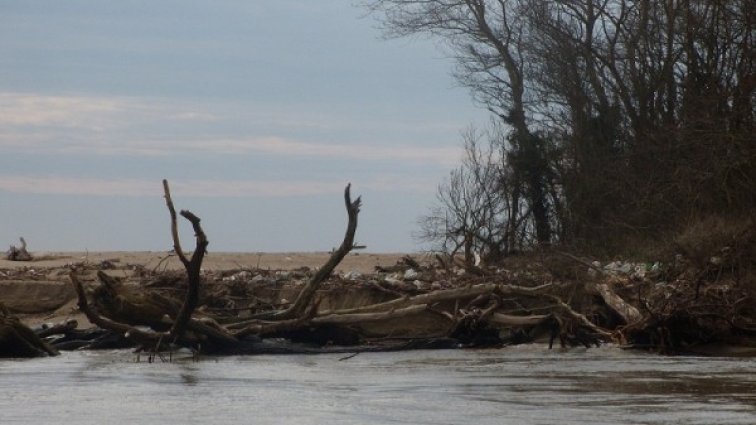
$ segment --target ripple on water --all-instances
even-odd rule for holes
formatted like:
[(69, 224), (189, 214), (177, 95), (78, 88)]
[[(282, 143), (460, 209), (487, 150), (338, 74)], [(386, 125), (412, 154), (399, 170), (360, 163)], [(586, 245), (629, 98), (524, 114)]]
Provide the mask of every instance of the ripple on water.
[(0, 424), (74, 423), (79, 424), (160, 424), (168, 422), (200, 423), (393, 424), (595, 424), (618, 423), (657, 424), (756, 424), (756, 377), (752, 374), (756, 361), (748, 359), (665, 357), (622, 351), (613, 347), (584, 350), (548, 350), (539, 344), (497, 350), (364, 353), (345, 361), (338, 361), (344, 355), (212, 357), (196, 362), (184, 358), (172, 363), (135, 363), (135, 356), (127, 351), (73, 352), (49, 359), (0, 361)]

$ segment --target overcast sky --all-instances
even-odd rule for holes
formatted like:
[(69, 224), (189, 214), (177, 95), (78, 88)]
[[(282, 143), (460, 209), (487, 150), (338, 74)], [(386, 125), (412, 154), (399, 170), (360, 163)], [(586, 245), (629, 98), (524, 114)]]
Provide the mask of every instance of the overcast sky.
[[(349, 0), (205, 1), (174, 0), (146, 1), (0, 0), (0, 243), (8, 246), (24, 235), (32, 250), (170, 250), (171, 241), (160, 179), (169, 179), (177, 208), (188, 209), (201, 217), (213, 251), (325, 251), (339, 244), (347, 221), (341, 192), (348, 181), (364, 203), (356, 240), (375, 252), (419, 250), (413, 236), (417, 220), (433, 203), (436, 187), (461, 158), (460, 133), (472, 123), (486, 122), (486, 112), (474, 106), (468, 93), (451, 78), (453, 63), (441, 48), (424, 39), (384, 40), (378, 28), (379, 21)], [(190, 228), (183, 226), (184, 245), (192, 246)]]

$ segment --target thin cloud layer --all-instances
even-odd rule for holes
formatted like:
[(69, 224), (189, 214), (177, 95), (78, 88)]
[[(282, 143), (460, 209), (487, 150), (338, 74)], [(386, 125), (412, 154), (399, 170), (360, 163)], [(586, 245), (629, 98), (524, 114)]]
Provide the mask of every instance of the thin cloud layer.
[[(178, 153), (228, 155), (265, 154), (283, 156), (376, 161), (401, 161), (447, 165), (454, 165), (460, 158), (460, 149), (456, 146), (443, 146), (439, 147), (390, 143), (366, 143), (360, 140), (347, 140), (340, 143), (306, 141), (268, 134), (278, 131), (284, 133), (299, 125), (313, 127), (313, 116), (283, 116), (267, 115), (266, 120), (273, 123), (273, 129), (266, 129), (266, 135), (252, 135), (241, 137), (228, 137), (229, 118), (212, 111), (193, 109), (162, 100), (124, 97), (56, 96), (21, 93), (0, 93), (0, 148), (10, 152), (80, 155), (139, 156), (169, 156)], [(321, 121), (333, 126), (341, 125), (343, 119), (326, 117), (320, 117)], [(194, 125), (198, 134), (177, 139), (170, 137), (170, 133), (182, 132), (191, 134)], [(234, 118), (240, 122), (249, 119), (242, 116)], [(156, 125), (165, 127), (155, 130)]]
[[(409, 250), (416, 217), (432, 202), (438, 183), (461, 159), (460, 131), (489, 114), (472, 106), (468, 91), (449, 76), (450, 58), (430, 40), (384, 40), (371, 19), (364, 19), (365, 9), (349, 1), (214, 2), (206, 0), (179, 2), (107, 2), (44, 0), (5, 2), (0, 17), (0, 93), (0, 205), (11, 226), (0, 226), (0, 240), (11, 240), (18, 231), (60, 249), (82, 246), (116, 249), (156, 247), (165, 243), (161, 235), (143, 239), (128, 226), (107, 226), (107, 231), (92, 228), (91, 218), (122, 216), (124, 203), (133, 208), (128, 217), (149, 227), (153, 218), (142, 214), (144, 206), (162, 198), (161, 177), (169, 177), (175, 195), (199, 197), (196, 203), (211, 206), (206, 213), (227, 248), (250, 246), (238, 223), (225, 221), (226, 208), (256, 208), (258, 222), (276, 222), (287, 208), (300, 204), (298, 196), (339, 196), (348, 180), (372, 204), (361, 225), (377, 236), (368, 245), (393, 250)], [(270, 249), (304, 249), (321, 246), (322, 241), (295, 230), (267, 236), (258, 243)], [(322, 216), (333, 203), (306, 202), (308, 218)], [(68, 213), (65, 227), (60, 225), (61, 213)]]
[[(109, 179), (77, 178), (54, 176), (14, 176), (0, 175), (0, 191), (15, 193), (55, 195), (116, 196), (162, 196), (161, 182), (141, 179)], [(235, 198), (308, 196), (341, 193), (347, 182), (337, 181), (291, 180), (182, 180), (171, 182), (172, 192), (178, 195), (196, 197), (222, 197)], [(427, 192), (432, 182), (417, 180), (406, 182), (399, 176), (383, 176), (355, 183), (361, 190), (387, 191), (417, 193)]]

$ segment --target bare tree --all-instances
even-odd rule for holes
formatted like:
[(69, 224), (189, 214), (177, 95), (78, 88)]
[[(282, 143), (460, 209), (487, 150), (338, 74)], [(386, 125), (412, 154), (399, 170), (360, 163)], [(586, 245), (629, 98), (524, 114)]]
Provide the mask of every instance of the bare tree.
[(483, 133), (471, 127), (463, 134), (465, 153), (461, 166), (451, 172), (447, 181), (439, 185), (436, 204), (429, 214), (420, 219), (421, 230), (417, 236), (422, 241), (432, 243), (434, 248), (453, 255), (462, 252), (466, 263), (472, 264), (476, 253), (487, 259), (496, 259), (502, 255), (519, 248), (528, 241), (525, 225), (528, 210), (519, 199), (511, 197), (512, 170), (500, 160), (506, 147), (506, 137), (494, 127), (490, 132)]
[[(470, 88), (476, 99), (510, 127), (509, 144), (500, 159), (503, 168), (511, 170), (509, 193), (500, 197), (518, 205), (524, 199), (532, 223), (522, 228), (531, 228), (541, 244), (552, 240), (583, 241), (602, 246), (631, 237), (646, 237), (674, 229), (694, 215), (750, 215), (756, 207), (756, 192), (752, 189), (756, 176), (756, 146), (753, 142), (756, 84), (753, 48), (756, 8), (752, 1), (740, 0), (376, 0), (369, 3), (372, 10), (382, 13), (389, 35), (429, 34), (446, 41), (458, 64), (455, 74), (461, 83)], [(462, 185), (464, 173), (453, 176)]]
[(384, 14), (388, 34), (398, 36), (424, 33), (440, 36), (447, 42), (458, 61), (457, 78), (464, 85), (469, 87), (478, 101), (498, 116), (512, 128), (510, 139), (510, 165), (513, 171), (512, 197), (517, 198), (522, 194), (528, 203), (538, 241), (542, 243), (550, 243), (552, 236), (548, 191), (546, 187), (549, 173), (544, 142), (528, 123), (533, 120), (533, 111), (530, 107), (532, 93), (526, 83), (526, 67), (529, 60), (525, 42), (528, 30), (526, 21), (520, 18), (528, 2), (521, 0), (500, 0), (496, 1), (476, 0), (453, 1), (445, 0), (376, 0), (369, 5), (373, 10)]

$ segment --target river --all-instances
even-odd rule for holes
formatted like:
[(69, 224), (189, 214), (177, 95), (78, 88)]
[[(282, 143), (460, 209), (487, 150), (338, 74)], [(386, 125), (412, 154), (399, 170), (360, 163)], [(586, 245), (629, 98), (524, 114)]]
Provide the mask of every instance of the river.
[(138, 361), (129, 351), (67, 352), (56, 358), (0, 361), (0, 424), (265, 424), (475, 424), (755, 424), (756, 416), (756, 359), (693, 357), (667, 357), (621, 350), (612, 346), (594, 349), (550, 350), (541, 345), (528, 345), (496, 350), (468, 350), (410, 351), (394, 353), (364, 353), (345, 360), (345, 355), (321, 355), (205, 357), (197, 361), (182, 357), (170, 363)]

